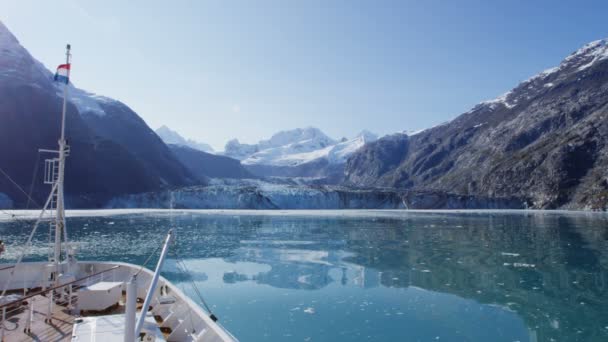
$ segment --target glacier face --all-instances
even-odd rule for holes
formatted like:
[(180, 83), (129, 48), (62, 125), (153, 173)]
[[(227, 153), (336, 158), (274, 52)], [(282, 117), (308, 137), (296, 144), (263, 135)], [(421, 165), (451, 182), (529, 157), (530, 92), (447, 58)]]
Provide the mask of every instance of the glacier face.
[(454, 195), (442, 193), (411, 191), (400, 191), (389, 189), (353, 189), (341, 186), (319, 185), (321, 186), (304, 185), (290, 180), (283, 182), (279, 180), (267, 181), (251, 179), (233, 180), (223, 179), (212, 179), (208, 185), (182, 188), (171, 191), (166, 191), (120, 196), (113, 199), (106, 204), (106, 208), (165, 208), (188, 209), (492, 209), (501, 208), (520, 209), (525, 208), (525, 203), (516, 198), (490, 198)]
[(155, 192), (140, 194), (120, 196), (113, 199), (105, 206), (109, 208), (172, 208), (195, 209), (367, 209), (395, 209), (406, 208), (398, 192), (387, 190), (355, 190), (337, 186), (313, 186), (275, 183), (251, 179), (243, 180), (213, 179), (208, 186), (199, 186), (183, 188), (172, 191)]

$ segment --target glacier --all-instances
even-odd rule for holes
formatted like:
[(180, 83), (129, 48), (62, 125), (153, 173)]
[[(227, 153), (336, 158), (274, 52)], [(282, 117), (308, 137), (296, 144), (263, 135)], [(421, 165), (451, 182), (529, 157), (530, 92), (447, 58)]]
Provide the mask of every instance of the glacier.
[(309, 185), (277, 179), (262, 180), (256, 179), (211, 179), (208, 185), (186, 187), (172, 190), (124, 195), (113, 198), (105, 205), (105, 209), (124, 208), (164, 208), (189, 209), (342, 209), (525, 209), (525, 202), (517, 198), (490, 198), (456, 195), (425, 191), (402, 190), (374, 188), (360, 189), (334, 185)]
[(168, 191), (154, 192), (126, 195), (114, 198), (107, 203), (106, 208), (168, 208), (191, 209), (360, 209), (364, 208), (377, 209), (402, 209), (406, 207), (398, 192), (390, 190), (356, 190), (338, 186), (314, 186), (291, 184), (253, 179), (238, 180), (234, 179), (212, 179), (208, 185), (187, 187)]

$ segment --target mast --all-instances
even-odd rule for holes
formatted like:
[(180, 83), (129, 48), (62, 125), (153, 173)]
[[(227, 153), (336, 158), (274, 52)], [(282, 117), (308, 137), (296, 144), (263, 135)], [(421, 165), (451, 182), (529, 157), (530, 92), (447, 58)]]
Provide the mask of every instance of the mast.
[[(54, 254), (55, 276), (55, 283), (58, 284), (59, 267), (61, 255), (61, 244), (62, 234), (65, 229), (65, 216), (64, 191), (65, 161), (69, 147), (67, 144), (65, 137), (65, 129), (68, 91), (69, 81), (64, 84), (61, 129), (61, 135), (58, 142), (59, 148), (57, 188), (57, 202), (55, 220), (55, 233)], [(71, 48), (70, 44), (67, 44), (66, 49), (66, 64), (70, 65), (71, 54), (70, 52)], [(69, 78), (70, 68), (68, 67), (67, 73)]]
[[(168, 252), (169, 246), (173, 239), (173, 231), (174, 230), (170, 229), (166, 237), (157, 265), (149, 286), (146, 297), (142, 306), (141, 312), (139, 317), (135, 326), (134, 335), (135, 337), (139, 337), (142, 329), (153, 297), (155, 293), (156, 287), (160, 276), (160, 272)], [(134, 317), (127, 317), (127, 322), (133, 326), (134, 321)], [(131, 308), (130, 312), (132, 316), (134, 313)], [(132, 327), (126, 327), (126, 329), (132, 329)]]

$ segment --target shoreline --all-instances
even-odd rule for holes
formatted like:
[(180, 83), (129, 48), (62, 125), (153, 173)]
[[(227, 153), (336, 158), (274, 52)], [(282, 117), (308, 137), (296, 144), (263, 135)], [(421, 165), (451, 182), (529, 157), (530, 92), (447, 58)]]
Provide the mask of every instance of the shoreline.
[[(147, 214), (186, 214), (240, 216), (269, 216), (310, 217), (353, 217), (406, 218), (413, 214), (521, 214), (544, 215), (574, 215), (597, 216), (608, 216), (608, 212), (577, 210), (550, 210), (528, 209), (416, 209), (409, 210), (403, 209), (294, 209), (285, 210), (281, 209), (203, 209), (168, 209), (146, 208), (136, 208), (134, 209), (82, 209), (66, 210), (66, 217), (96, 217)], [(25, 220), (34, 220), (40, 216), (40, 210), (24, 210), (12, 209), (0, 211), (0, 221)], [(50, 217), (45, 214), (45, 218)]]

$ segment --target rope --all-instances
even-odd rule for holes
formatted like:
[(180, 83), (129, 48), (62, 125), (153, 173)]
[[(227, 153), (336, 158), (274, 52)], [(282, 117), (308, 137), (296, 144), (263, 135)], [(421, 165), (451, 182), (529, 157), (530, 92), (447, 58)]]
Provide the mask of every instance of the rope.
[(151, 259), (156, 253), (159, 249), (159, 248), (163, 246), (164, 242), (162, 239), (160, 243), (155, 249), (148, 257), (137, 272), (133, 275), (136, 276), (140, 275), (139, 274), (148, 263)]
[[(209, 313), (212, 318), (216, 319), (211, 309), (206, 302), (203, 297), (198, 287), (190, 275), (190, 273), (182, 258), (178, 255), (177, 248), (174, 251), (176, 259), (177, 268), (186, 278), (190, 280), (190, 282), (198, 298), (205, 308)], [(184, 268), (180, 270), (180, 264)]]
[(30, 186), (28, 197), (28, 200), (26, 204), (26, 209), (29, 209), (29, 205), (31, 201), (31, 195), (32, 195), (35, 183), (35, 180), (37, 176), (38, 170), (38, 165), (40, 157), (40, 153), (37, 154), (36, 162), (34, 163), (34, 167), (32, 179)]
[(5, 285), (0, 296), (4, 296), (5, 295), (9, 285), (13, 278), (15, 269), (21, 264), (23, 258), (28, 251), (31, 246), (33, 237), (44, 215), (51, 200), (52, 194), (57, 188), (57, 184), (54, 184), (52, 189), (51, 194), (48, 198), (38, 218), (34, 224), (31, 232), (26, 243), (24, 248), (18, 258), (16, 263), (13, 265), (15, 266), (11, 271), (9, 280), (5, 282)]
[(25, 192), (22, 188), (22, 187), (17, 184), (0, 166), (0, 173), (1, 173), (14, 185), (32, 202), (37, 206), (40, 207), (40, 205)]

